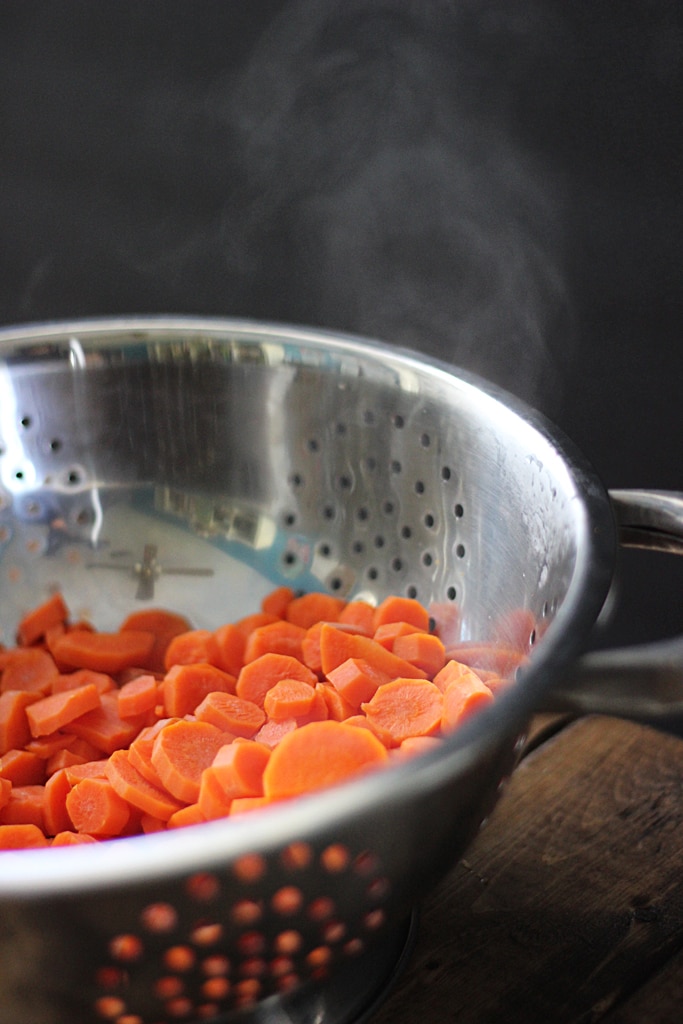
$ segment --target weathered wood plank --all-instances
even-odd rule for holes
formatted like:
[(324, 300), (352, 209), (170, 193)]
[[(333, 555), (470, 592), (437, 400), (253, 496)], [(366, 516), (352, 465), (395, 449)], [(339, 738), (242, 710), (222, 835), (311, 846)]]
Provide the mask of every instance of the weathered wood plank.
[(373, 1024), (409, 1024), (450, 1021), (460, 1024), (596, 1022), (635, 992), (683, 943), (683, 742), (631, 724), (604, 718), (586, 718), (571, 725), (534, 750), (517, 769), (500, 804), (467, 855), (424, 907), (419, 942), (411, 965), (392, 996), (373, 1019)]

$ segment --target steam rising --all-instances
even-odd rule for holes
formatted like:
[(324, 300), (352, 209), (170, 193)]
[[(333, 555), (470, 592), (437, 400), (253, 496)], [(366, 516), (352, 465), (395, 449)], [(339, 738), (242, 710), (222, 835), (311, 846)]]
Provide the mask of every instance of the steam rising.
[(421, 349), (475, 370), (536, 403), (554, 396), (560, 360), (550, 350), (565, 350), (570, 321), (561, 268), (561, 202), (546, 174), (524, 151), (512, 101), (513, 89), (539, 61), (538, 42), (554, 30), (533, 7), (485, 3), (421, 4), (404, 0), (347, 0), (335, 3), (300, 0), (287, 6), (262, 37), (246, 67), (229, 89), (222, 82), (214, 99), (235, 135), (242, 184), (225, 205), (223, 247), (230, 275), (266, 274), (287, 296), (280, 309), (285, 318), (356, 331)]

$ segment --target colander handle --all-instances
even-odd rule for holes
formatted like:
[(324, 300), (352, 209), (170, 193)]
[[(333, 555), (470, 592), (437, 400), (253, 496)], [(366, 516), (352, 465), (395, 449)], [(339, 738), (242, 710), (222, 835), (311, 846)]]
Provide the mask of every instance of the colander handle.
[[(568, 679), (551, 694), (545, 709), (576, 714), (602, 714), (634, 720), (683, 737), (683, 635), (675, 638), (623, 648), (592, 652), (583, 656), (572, 669)], [(683, 554), (683, 493), (651, 490), (612, 490), (610, 495), (619, 531), (620, 542), (623, 546)]]

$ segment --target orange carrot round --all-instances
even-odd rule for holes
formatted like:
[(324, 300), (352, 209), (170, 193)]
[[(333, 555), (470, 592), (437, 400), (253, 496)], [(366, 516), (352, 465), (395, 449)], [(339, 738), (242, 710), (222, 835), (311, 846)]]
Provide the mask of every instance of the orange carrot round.
[(264, 796), (271, 800), (287, 799), (344, 781), (386, 761), (388, 755), (386, 749), (370, 731), (355, 728), (342, 723), (329, 720), (309, 724), (287, 734), (273, 750), (263, 775)]
[(127, 802), (118, 795), (107, 779), (87, 778), (77, 784), (66, 797), (66, 809), (76, 830), (100, 837), (112, 837), (120, 834), (128, 822), (131, 813)]
[(437, 686), (430, 682), (411, 679), (399, 678), (379, 687), (370, 701), (360, 706), (371, 723), (383, 734), (391, 737), (392, 744), (397, 746), (409, 737), (433, 735), (440, 729), (443, 709), (443, 695)]

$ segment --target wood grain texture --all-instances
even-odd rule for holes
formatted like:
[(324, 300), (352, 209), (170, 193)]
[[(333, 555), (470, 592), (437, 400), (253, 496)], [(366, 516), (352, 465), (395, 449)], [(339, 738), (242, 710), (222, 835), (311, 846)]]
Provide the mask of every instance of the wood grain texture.
[(595, 717), (574, 722), (534, 749), (517, 769), (496, 811), (469, 851), (423, 908), (420, 935), (412, 962), (393, 994), (373, 1019), (373, 1024), (411, 1024), (446, 1021), (467, 1024), (575, 1022), (651, 1020), (641, 1016), (611, 1016), (626, 1009), (683, 943), (683, 743), (630, 723)]

